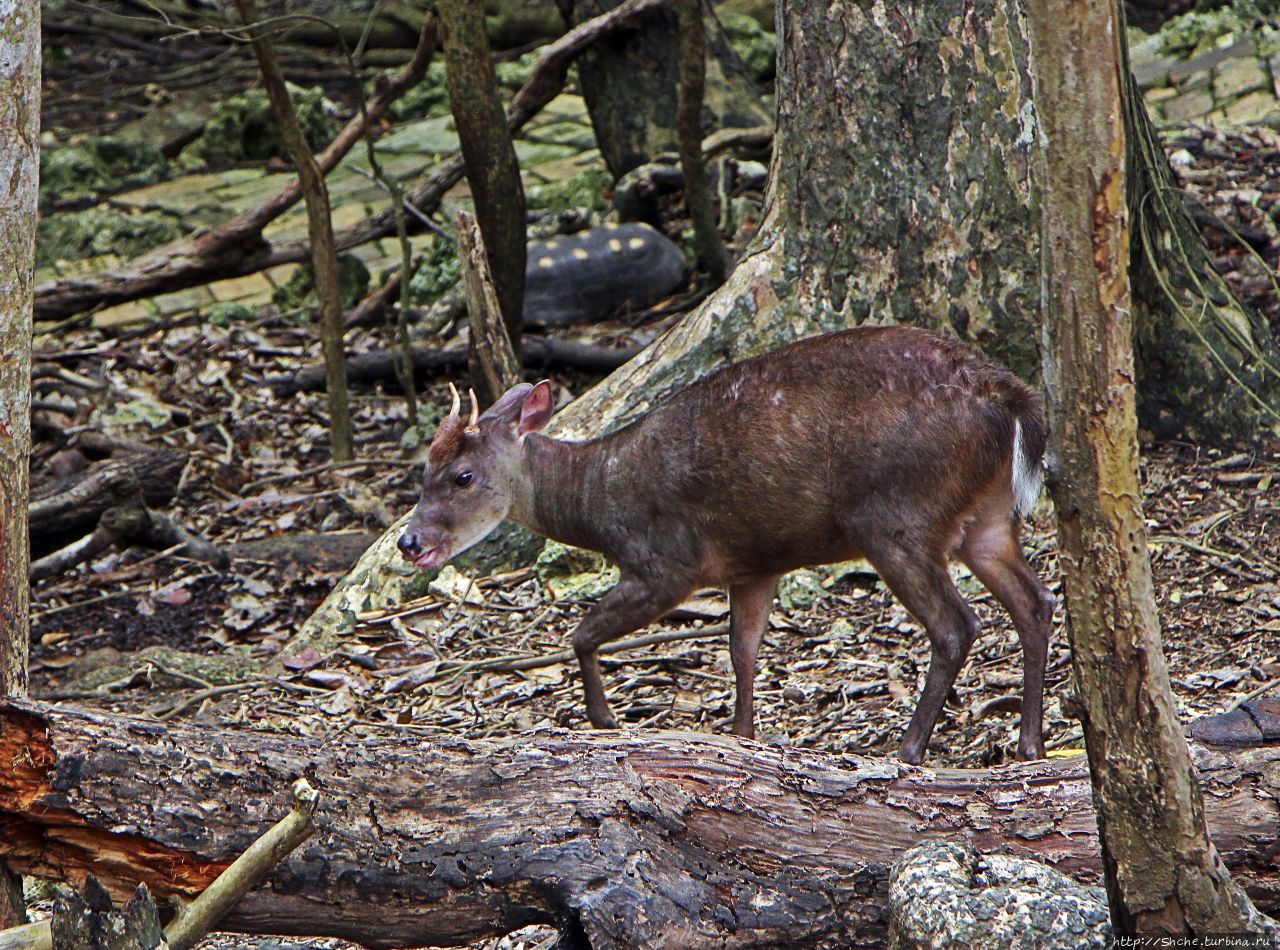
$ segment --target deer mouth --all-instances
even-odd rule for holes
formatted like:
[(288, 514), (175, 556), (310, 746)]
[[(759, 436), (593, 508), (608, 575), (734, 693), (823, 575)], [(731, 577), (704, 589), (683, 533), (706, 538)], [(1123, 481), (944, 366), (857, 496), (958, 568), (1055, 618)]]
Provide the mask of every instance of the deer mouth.
[(448, 558), (448, 548), (444, 545), (439, 545), (425, 551), (413, 558), (413, 565), (422, 570), (431, 570), (442, 566)]

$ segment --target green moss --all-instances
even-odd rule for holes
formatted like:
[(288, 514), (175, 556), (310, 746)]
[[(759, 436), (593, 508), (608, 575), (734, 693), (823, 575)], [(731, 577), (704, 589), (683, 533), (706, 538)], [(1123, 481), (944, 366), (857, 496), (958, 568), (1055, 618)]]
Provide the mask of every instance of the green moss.
[(167, 163), (158, 148), (146, 143), (136, 143), (113, 137), (105, 137), (90, 140), (80, 145), (42, 150), (40, 180), (40, 198), (42, 206), (58, 201), (126, 190), (154, 183), (162, 179), (167, 171)]
[[(352, 254), (342, 254), (337, 257), (340, 303), (345, 308), (352, 307), (362, 299), (367, 291), (371, 276), (367, 267), (361, 259)], [(287, 283), (273, 291), (272, 302), (282, 310), (293, 310), (316, 305), (317, 299), (314, 290), (313, 270), (309, 261), (298, 268)]]
[(430, 65), (422, 81), (409, 90), (389, 107), (388, 114), (394, 121), (403, 121), (411, 119), (433, 118), (448, 114), (450, 110), (450, 106), (444, 64), (439, 61), (434, 61)]
[(38, 267), (48, 266), (57, 261), (76, 260), (108, 254), (131, 257), (184, 236), (185, 230), (174, 218), (159, 212), (145, 212), (130, 214), (108, 208), (95, 207), (75, 212), (65, 212), (41, 219), (37, 230), (36, 259)]
[(613, 178), (604, 167), (590, 167), (569, 178), (560, 181), (529, 187), (525, 193), (529, 210), (544, 210), (556, 213), (585, 208), (594, 211), (603, 211), (607, 204), (605, 194), (613, 185)]
[(752, 77), (761, 82), (771, 80), (776, 72), (775, 56), (776, 50), (776, 35), (765, 30), (756, 19), (742, 13), (722, 12), (719, 18), (730, 43)]
[(233, 302), (218, 302), (205, 309), (205, 316), (210, 324), (224, 326), (239, 322), (245, 322), (254, 318), (255, 314), (254, 309), (244, 304)]
[(514, 91), (522, 87), (527, 80), (538, 60), (540, 50), (531, 50), (513, 61), (499, 63), (495, 64), (495, 73), (499, 87)]
[[(213, 167), (223, 167), (244, 162), (260, 162), (272, 158), (288, 159), (287, 150), (279, 134), (278, 127), (265, 90), (253, 89), (219, 103), (201, 135), (184, 152)], [(325, 99), (321, 89), (304, 89), (289, 83), (288, 87), (299, 123), (310, 148), (317, 150), (328, 144), (337, 130), (334, 105)]]
[(1158, 34), (1163, 52), (1178, 55), (1193, 56), (1216, 48), (1223, 39), (1245, 30), (1252, 21), (1260, 15), (1258, 5), (1248, 0), (1211, 10), (1195, 11), (1171, 18), (1163, 24)]
[(439, 236), (433, 236), (431, 247), (410, 282), (410, 302), (420, 305), (428, 305), (435, 302), (445, 293), (457, 285), (461, 278), (461, 272), (455, 245)]

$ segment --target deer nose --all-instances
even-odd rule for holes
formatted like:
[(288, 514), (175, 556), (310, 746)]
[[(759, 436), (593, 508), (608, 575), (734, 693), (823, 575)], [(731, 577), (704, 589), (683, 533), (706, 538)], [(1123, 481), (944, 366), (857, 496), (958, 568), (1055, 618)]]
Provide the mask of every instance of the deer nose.
[(397, 543), (398, 548), (405, 558), (412, 560), (422, 553), (421, 543), (414, 529), (408, 528), (402, 534)]

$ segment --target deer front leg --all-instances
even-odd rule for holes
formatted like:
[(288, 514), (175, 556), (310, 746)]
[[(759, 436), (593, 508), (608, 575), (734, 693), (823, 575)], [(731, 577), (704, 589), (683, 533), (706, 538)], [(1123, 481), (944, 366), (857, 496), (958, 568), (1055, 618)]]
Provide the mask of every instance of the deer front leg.
[(572, 639), (574, 650), (581, 667), (588, 719), (595, 728), (618, 728), (605, 698), (597, 651), (601, 645), (641, 628), (680, 604), (692, 590), (692, 584), (688, 579), (673, 577), (655, 578), (625, 573), (618, 584), (607, 592), (588, 612), (574, 632)]

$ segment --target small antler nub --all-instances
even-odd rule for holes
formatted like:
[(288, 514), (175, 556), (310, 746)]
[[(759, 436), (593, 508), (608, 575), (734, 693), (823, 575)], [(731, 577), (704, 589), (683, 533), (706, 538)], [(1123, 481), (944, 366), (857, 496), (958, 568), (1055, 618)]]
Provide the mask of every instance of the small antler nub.
[(478, 431), (478, 424), (479, 414), (477, 398), (473, 388), (469, 392), (471, 407), (471, 415), (466, 431), (473, 432)]
[(452, 397), (452, 404), (449, 416), (455, 418), (460, 415), (461, 402), (459, 393), (453, 383), (449, 382), (448, 387)]

